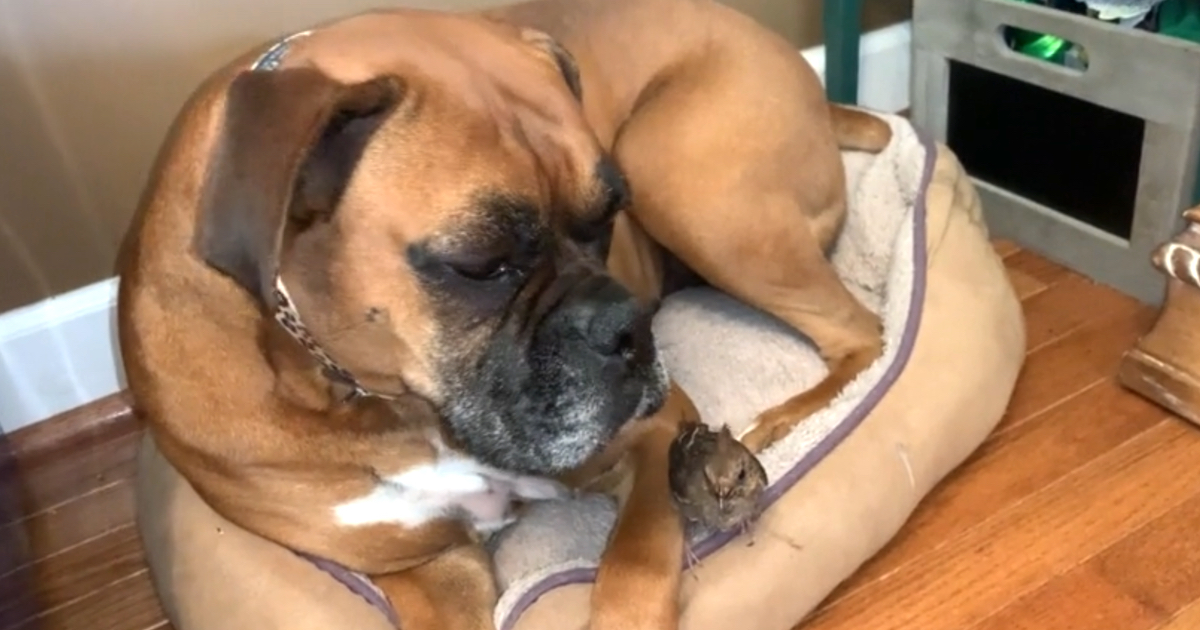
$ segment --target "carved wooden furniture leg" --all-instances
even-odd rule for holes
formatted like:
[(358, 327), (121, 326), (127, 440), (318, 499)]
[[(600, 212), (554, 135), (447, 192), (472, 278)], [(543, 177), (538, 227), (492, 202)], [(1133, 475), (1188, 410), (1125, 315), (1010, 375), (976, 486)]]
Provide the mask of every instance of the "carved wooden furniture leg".
[(1188, 223), (1182, 232), (1156, 250), (1152, 258), (1153, 265), (1168, 276), (1167, 293), (1157, 320), (1151, 329), (1123, 358), (1118, 377), (1123, 385), (1196, 424), (1200, 425), (1200, 205), (1185, 212), (1184, 216)]

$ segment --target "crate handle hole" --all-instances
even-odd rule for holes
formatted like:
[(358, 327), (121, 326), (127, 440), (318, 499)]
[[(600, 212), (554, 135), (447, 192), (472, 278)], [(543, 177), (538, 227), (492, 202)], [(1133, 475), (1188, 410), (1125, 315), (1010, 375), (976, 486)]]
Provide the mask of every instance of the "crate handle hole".
[(997, 32), (1003, 47), (1020, 55), (1045, 63), (1081, 72), (1088, 70), (1089, 61), (1087, 51), (1084, 46), (1051, 33), (1037, 32), (1009, 25), (998, 26)]

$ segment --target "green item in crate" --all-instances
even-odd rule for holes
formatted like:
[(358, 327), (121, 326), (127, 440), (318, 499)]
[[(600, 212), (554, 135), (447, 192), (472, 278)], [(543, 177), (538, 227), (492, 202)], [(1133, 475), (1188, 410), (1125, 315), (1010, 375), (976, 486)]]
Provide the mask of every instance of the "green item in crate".
[(1052, 35), (1037, 33), (1021, 29), (1012, 28), (1011, 32), (1011, 45), (1017, 52), (1058, 64), (1062, 64), (1066, 51), (1070, 45), (1066, 40)]
[[(1078, 65), (1078, 56), (1072, 54), (1073, 44), (1063, 38), (1048, 34), (1034, 32), (1014, 27), (1006, 27), (1006, 39), (1009, 46), (1017, 52), (1055, 64), (1073, 66)], [(1042, 6), (1053, 6), (1057, 4), (1052, 0), (1015, 0), (1013, 1)]]
[(1200, 44), (1200, 0), (1165, 0), (1158, 8), (1158, 31), (1161, 34), (1186, 40)]

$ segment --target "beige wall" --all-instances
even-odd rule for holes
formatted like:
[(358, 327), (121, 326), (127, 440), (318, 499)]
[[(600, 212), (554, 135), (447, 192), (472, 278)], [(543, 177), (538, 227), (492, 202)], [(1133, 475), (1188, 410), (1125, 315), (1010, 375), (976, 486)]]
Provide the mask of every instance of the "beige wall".
[[(183, 99), (209, 71), (255, 43), (333, 16), (381, 5), (367, 0), (57, 0), (51, 2), (0, 0), (0, 312), (111, 276), (116, 248), (131, 214), (157, 146)], [(820, 0), (721, 0), (747, 12), (803, 48), (820, 43)], [(912, 0), (866, 0), (865, 27), (875, 28), (909, 18)], [(408, 0), (413, 6), (465, 8), (496, 4), (503, 0)]]

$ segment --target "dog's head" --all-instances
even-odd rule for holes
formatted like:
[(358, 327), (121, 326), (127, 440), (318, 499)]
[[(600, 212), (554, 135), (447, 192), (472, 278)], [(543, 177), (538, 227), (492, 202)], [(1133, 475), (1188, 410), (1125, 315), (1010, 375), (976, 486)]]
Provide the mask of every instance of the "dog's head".
[(575, 467), (599, 450), (628, 422), (662, 405), (667, 382), (651, 336), (651, 310), (605, 272), (603, 256), (613, 216), (629, 201), (625, 181), (588, 126), (581, 111), (579, 78), (569, 54), (543, 34), (476, 19), (444, 17), (428, 31), (410, 30), (385, 65), (362, 80), (337, 79), (319, 65), (240, 73), (228, 87), (222, 123), (209, 170), (197, 229), (196, 252), (207, 264), (241, 286), (270, 315), (280, 307), (275, 283), (281, 280), (313, 342), (368, 392), (418, 394), (439, 409), (450, 435), (469, 453), (494, 466), (534, 474), (553, 474)]

